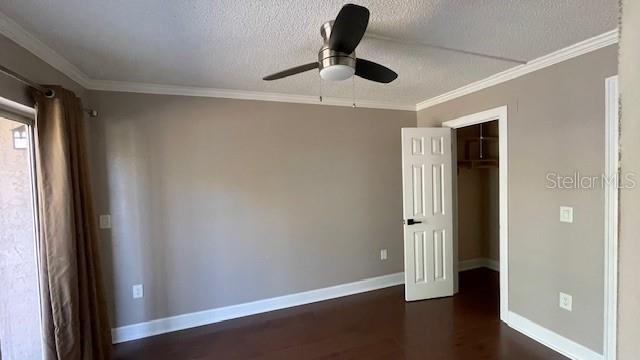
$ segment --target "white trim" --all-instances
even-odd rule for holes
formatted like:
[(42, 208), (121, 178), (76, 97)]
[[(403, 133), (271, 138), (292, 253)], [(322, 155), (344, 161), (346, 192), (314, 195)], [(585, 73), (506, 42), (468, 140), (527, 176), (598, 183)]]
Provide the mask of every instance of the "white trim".
[[(613, 184), (606, 184), (605, 191), (605, 247), (604, 270), (605, 276), (604, 283), (605, 287), (604, 298), (604, 341), (603, 350), (605, 359), (612, 360), (616, 358), (617, 296), (618, 233), (618, 187)], [(619, 173), (619, 105), (618, 76), (613, 76), (606, 79), (605, 84), (606, 88), (605, 93), (605, 120), (606, 124), (605, 129), (605, 174), (609, 180)]]
[(302, 305), (325, 300), (332, 299), (402, 284), (404, 283), (404, 274), (400, 272), (366, 279), (350, 283), (261, 300), (185, 314), (120, 327), (112, 329), (113, 342), (118, 343), (194, 327), (206, 325), (222, 321), (260, 313)]
[(459, 128), (474, 125), (491, 121), (498, 120), (500, 116), (506, 116), (506, 106), (502, 106), (502, 107), (490, 109), (485, 111), (475, 113), (468, 115), (463, 116), (456, 119), (444, 122), (442, 124), (443, 127), (455, 128)]
[[(41, 249), (40, 244), (41, 244), (40, 237), (41, 232), (39, 227), (40, 221), (39, 206), (40, 202), (40, 198), (37, 187), (38, 179), (36, 164), (35, 133), (34, 124), (35, 126), (35, 112), (34, 110), (32, 124), (27, 125), (29, 134), (29, 144), (28, 153), (31, 191), (32, 197), (32, 221), (33, 227), (32, 231), (33, 237), (34, 255), (34, 263), (37, 267), (37, 269), (41, 269), (41, 262), (39, 254)], [(38, 290), (38, 306), (39, 324), (40, 334), (44, 333), (43, 319), (42, 294), (41, 278), (39, 275), (37, 278)], [(40, 336), (40, 340), (41, 348), (44, 349), (46, 345), (44, 337)]]
[[(191, 96), (196, 96), (254, 100), (312, 104), (320, 104), (338, 106), (352, 106), (352, 100), (343, 98), (323, 98), (323, 103), (315, 96), (223, 89), (190, 87), (119, 81), (112, 81), (92, 79), (77, 67), (0, 11), (0, 33), (32, 53), (88, 90)], [(399, 104), (364, 100), (357, 102), (358, 107), (367, 108), (418, 111), (507, 81), (575, 57), (591, 52), (618, 42), (618, 28), (580, 42), (530, 61), (525, 64), (514, 67), (451, 91), (415, 104)]]
[(488, 259), (487, 263), (486, 263), (485, 267), (494, 271), (499, 272), (500, 270), (500, 263), (498, 260)]
[(499, 267), (500, 275), (500, 319), (505, 322), (508, 312), (508, 299), (509, 295), (508, 286), (508, 125), (508, 110), (507, 106), (502, 106), (462, 117), (441, 123), (443, 127), (459, 128), (489, 121), (498, 120), (499, 128), (499, 191), (500, 253)]
[(476, 258), (472, 259), (464, 260), (458, 262), (458, 267), (457, 271), (461, 272), (481, 268), (487, 268), (491, 270), (499, 272), (500, 270), (499, 265), (499, 261), (488, 258)]
[(515, 330), (529, 337), (567, 357), (576, 360), (603, 360), (603, 356), (590, 349), (543, 327), (513, 312), (509, 312), (507, 324)]
[(0, 33), (32, 53), (39, 58), (67, 76), (85, 88), (89, 88), (91, 80), (81, 70), (51, 48), (38, 39), (3, 13), (0, 11)]
[[(194, 87), (119, 81), (112, 81), (92, 79), (81, 70), (3, 13), (0, 11), (0, 33), (16, 43), (73, 80), (86, 89), (91, 90), (154, 94), (209, 97), (280, 102), (353, 107), (353, 100), (346, 98), (324, 97), (321, 103), (318, 96), (289, 94), (239, 90)], [(416, 111), (415, 104), (402, 104), (377, 101), (361, 100), (356, 102), (356, 107), (367, 108)]]
[[(318, 96), (275, 93), (252, 91), (194, 87), (167, 85), (117, 81), (91, 80), (89, 87), (92, 90), (153, 94), (223, 98), (249, 100), (295, 103), (323, 105), (353, 107), (353, 99), (330, 97), (324, 97), (321, 103)], [(388, 103), (376, 101), (360, 100), (356, 100), (356, 106), (363, 108), (389, 109), (396, 110), (415, 111), (415, 105), (411, 104), (404, 104)]]
[(27, 106), (11, 100), (1, 97), (0, 98), (0, 109), (6, 110), (7, 112), (16, 114), (27, 118), (31, 120), (32, 123), (34, 118), (35, 120), (35, 108)]
[(547, 67), (614, 44), (618, 43), (618, 29), (615, 29), (577, 43), (530, 61), (525, 64), (516, 66), (478, 81), (471, 83), (449, 92), (434, 97), (421, 102), (416, 105), (416, 112), (474, 92), (491, 87), (522, 76)]
[(452, 208), (453, 228), (452, 232), (453, 238), (453, 252), (455, 259), (453, 262), (453, 268), (454, 276), (453, 274), (454, 286), (454, 295), (459, 293), (459, 274), (460, 270), (459, 253), (459, 244), (458, 240), (459, 234), (459, 215), (457, 207), (459, 199), (458, 188), (458, 173), (457, 168), (458, 148), (457, 135), (455, 131), (452, 131), (451, 139), (452, 149), (452, 175), (451, 177), (453, 186), (452, 187)]

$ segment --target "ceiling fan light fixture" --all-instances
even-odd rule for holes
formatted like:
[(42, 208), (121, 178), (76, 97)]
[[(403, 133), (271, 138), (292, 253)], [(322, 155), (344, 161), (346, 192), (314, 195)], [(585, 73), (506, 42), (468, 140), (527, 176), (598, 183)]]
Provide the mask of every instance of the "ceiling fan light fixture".
[(355, 68), (351, 66), (342, 64), (335, 64), (322, 68), (320, 71), (320, 76), (323, 80), (338, 81), (345, 80), (351, 78), (355, 73)]
[(262, 78), (266, 81), (276, 80), (315, 69), (319, 69), (319, 74), (322, 80), (340, 81), (351, 78), (355, 75), (368, 80), (380, 83), (389, 83), (397, 78), (397, 74), (392, 70), (384, 66), (368, 60), (356, 57), (355, 50), (365, 34), (371, 12), (365, 7), (352, 4), (347, 4), (342, 7), (335, 20), (325, 22), (321, 27), (320, 33), (323, 39), (323, 44), (318, 53), (318, 61), (287, 69)]

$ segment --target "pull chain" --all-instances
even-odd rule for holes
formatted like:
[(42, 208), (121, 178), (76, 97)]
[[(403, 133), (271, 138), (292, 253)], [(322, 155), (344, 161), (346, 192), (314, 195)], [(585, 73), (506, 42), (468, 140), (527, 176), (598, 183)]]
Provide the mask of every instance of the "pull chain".
[(352, 76), (352, 104), (353, 108), (356, 108), (355, 93), (355, 76)]
[(319, 78), (319, 100), (321, 104), (323, 102), (322, 89), (322, 78)]

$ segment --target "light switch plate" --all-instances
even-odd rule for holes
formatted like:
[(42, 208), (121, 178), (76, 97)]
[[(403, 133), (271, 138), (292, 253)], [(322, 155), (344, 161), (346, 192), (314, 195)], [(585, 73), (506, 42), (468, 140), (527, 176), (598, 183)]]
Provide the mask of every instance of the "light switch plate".
[(132, 285), (132, 295), (134, 299), (143, 298), (144, 295), (143, 286), (142, 284)]
[(382, 260), (386, 260), (387, 258), (387, 249), (381, 249), (380, 254), (380, 259)]
[(111, 227), (111, 219), (110, 215), (100, 215), (99, 218), (99, 225), (100, 229), (110, 229)]
[(559, 294), (559, 306), (564, 309), (570, 311), (572, 311), (572, 296), (568, 294), (561, 292)]
[(560, 209), (560, 221), (563, 222), (568, 223), (572, 223), (573, 221), (573, 208), (571, 207), (565, 206), (561, 206)]

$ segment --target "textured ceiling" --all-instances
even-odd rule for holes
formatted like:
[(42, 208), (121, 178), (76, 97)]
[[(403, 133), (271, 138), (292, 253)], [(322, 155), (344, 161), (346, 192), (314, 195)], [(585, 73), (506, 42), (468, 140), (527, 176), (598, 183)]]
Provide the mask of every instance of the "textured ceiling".
[[(262, 82), (262, 76), (282, 69), (316, 60), (321, 41), (319, 30), (322, 23), (335, 17), (344, 1), (174, 0), (0, 0), (0, 10), (94, 79), (271, 92), (317, 96), (320, 84), (318, 75), (315, 71), (273, 82)], [(425, 47), (420, 42), (526, 60), (532, 59), (613, 29), (617, 26), (617, 0), (365, 0), (355, 2), (366, 6), (372, 11), (368, 32), (375, 36), (396, 39), (392, 41), (366, 37), (357, 49), (357, 55), (391, 67), (399, 73), (399, 79), (388, 85), (376, 84), (357, 78), (355, 86), (357, 99), (413, 104), (512, 67), (516, 64)], [(322, 83), (324, 96), (351, 98), (351, 81)]]

